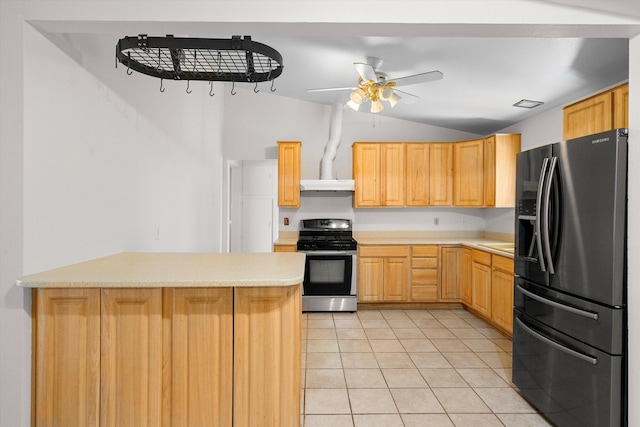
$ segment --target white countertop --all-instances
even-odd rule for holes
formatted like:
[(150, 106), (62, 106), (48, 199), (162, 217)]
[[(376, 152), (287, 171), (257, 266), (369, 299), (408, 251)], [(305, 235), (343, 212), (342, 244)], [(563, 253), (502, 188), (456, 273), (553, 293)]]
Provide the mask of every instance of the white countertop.
[(122, 253), (25, 276), (19, 279), (16, 284), (21, 287), (44, 288), (132, 287), (268, 287), (289, 286), (302, 283), (304, 278), (305, 256), (300, 253)]

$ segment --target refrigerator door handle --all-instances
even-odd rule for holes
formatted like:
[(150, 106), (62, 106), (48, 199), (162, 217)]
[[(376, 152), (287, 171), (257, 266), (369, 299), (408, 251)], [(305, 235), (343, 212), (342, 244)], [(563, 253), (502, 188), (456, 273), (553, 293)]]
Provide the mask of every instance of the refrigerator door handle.
[(574, 314), (594, 320), (598, 320), (599, 316), (597, 313), (576, 308), (564, 305), (559, 303), (540, 296), (533, 293), (525, 289), (520, 285), (515, 285), (519, 291), (531, 298), (537, 301), (542, 303), (568, 312)]
[(538, 183), (537, 199), (536, 200), (535, 233), (536, 245), (541, 271), (546, 272), (546, 266), (544, 260), (544, 255), (542, 251), (541, 219), (541, 215), (543, 196), (544, 185), (549, 159), (544, 157), (542, 165)]
[(523, 330), (531, 335), (535, 338), (559, 350), (586, 362), (596, 365), (598, 364), (598, 359), (596, 358), (579, 352), (564, 346), (554, 341), (535, 331), (524, 324), (520, 319), (516, 317), (515, 320)]
[(544, 253), (547, 261), (548, 270), (550, 274), (555, 274), (550, 245), (549, 228), (550, 203), (551, 195), (551, 186), (553, 182), (555, 174), (555, 170), (557, 165), (557, 157), (552, 157), (550, 161), (550, 166), (544, 192), (544, 206), (542, 209), (542, 237)]

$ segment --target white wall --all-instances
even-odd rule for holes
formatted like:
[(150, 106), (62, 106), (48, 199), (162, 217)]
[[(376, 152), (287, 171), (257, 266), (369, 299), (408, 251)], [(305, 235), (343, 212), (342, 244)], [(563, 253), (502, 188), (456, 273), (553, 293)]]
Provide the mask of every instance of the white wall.
[(223, 96), (209, 97), (207, 89), (192, 84), (193, 93), (187, 95), (183, 84), (165, 82), (166, 92), (159, 93), (159, 80), (136, 73), (128, 77), (125, 67), (114, 68), (112, 58), (93, 58), (85, 56), (73, 59), (33, 28), (26, 26), (24, 37), (25, 52), (24, 127), (24, 272), (31, 273), (122, 251), (220, 251), (221, 167), (221, 136), (214, 123), (221, 121)]

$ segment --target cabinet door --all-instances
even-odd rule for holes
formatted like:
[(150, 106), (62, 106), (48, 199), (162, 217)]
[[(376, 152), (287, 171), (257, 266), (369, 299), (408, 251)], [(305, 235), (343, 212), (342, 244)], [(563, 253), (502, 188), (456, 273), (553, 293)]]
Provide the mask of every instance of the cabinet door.
[(380, 159), (381, 144), (364, 144), (354, 143), (352, 160), (353, 164), (353, 179), (355, 180), (354, 207), (364, 207), (381, 206), (381, 185), (380, 178), (381, 174)]
[(416, 144), (405, 144), (406, 150), (406, 188), (405, 192), (406, 196), (406, 206), (427, 206), (429, 203), (429, 165), (430, 149), (428, 144), (414, 143)]
[(494, 255), (492, 265), (492, 304), (491, 319), (508, 333), (512, 333), (513, 323), (513, 305), (514, 285), (513, 260), (508, 258)]
[(383, 279), (383, 301), (408, 301), (408, 263), (407, 258), (384, 258)]
[(282, 207), (297, 208), (300, 206), (300, 155), (301, 142), (278, 142), (278, 205)]
[(489, 319), (491, 318), (491, 267), (472, 260), (472, 282), (471, 286), (472, 300), (472, 308), (482, 315)]
[(461, 298), (464, 305), (471, 306), (472, 304), (472, 267), (471, 250), (466, 248), (462, 250), (461, 289)]
[(232, 426), (233, 364), (233, 288), (175, 288), (165, 290), (166, 298), (165, 305), (172, 305), (169, 318), (173, 319), (171, 331), (171, 403), (164, 408), (171, 408), (171, 427), (193, 427), (197, 426), (228, 427)]
[[(496, 202), (496, 136), (492, 136), (484, 140), (484, 198), (484, 205), (490, 207), (495, 206)], [(509, 177), (501, 177), (507, 179)], [(515, 181), (515, 174), (514, 176), (514, 183)], [(515, 188), (514, 190), (514, 196), (515, 194)]]
[(454, 146), (454, 206), (483, 206), (484, 202), (484, 162), (483, 158), (484, 146), (484, 140), (475, 140), (456, 143)]
[(628, 108), (629, 88), (627, 83), (613, 90), (614, 103), (613, 128), (628, 128)]
[(383, 258), (372, 258), (358, 257), (358, 274), (357, 278), (358, 284), (358, 300), (362, 302), (370, 302), (381, 301), (383, 296)]
[(396, 144), (381, 144), (381, 161), (382, 201), (382, 206), (403, 206), (405, 198), (405, 171), (404, 144), (394, 143)]
[(563, 139), (567, 140), (579, 137), (609, 130), (613, 128), (613, 93), (608, 91), (571, 105), (564, 108), (563, 113), (564, 117), (563, 130)]
[(463, 252), (462, 248), (456, 247), (443, 247), (441, 250), (441, 300), (459, 300), (461, 297), (462, 270), (463, 266), (462, 260)]
[(453, 206), (453, 143), (437, 143), (435, 144), (429, 144), (430, 149), (429, 160), (429, 205), (434, 206)]
[(33, 415), (33, 425), (38, 427), (59, 426), (98, 426), (100, 413), (100, 289), (33, 289), (33, 301), (35, 329), (34, 344), (34, 361), (33, 383), (35, 388), (33, 395), (35, 411)]
[(233, 334), (234, 356), (234, 392), (233, 425), (237, 427), (270, 426), (295, 427), (300, 426), (301, 358), (302, 311), (301, 300), (301, 285), (280, 287), (242, 287), (234, 289), (234, 330)]
[(104, 427), (135, 426), (160, 426), (162, 410), (162, 288), (151, 289), (102, 289), (101, 294), (101, 420), (100, 425)]

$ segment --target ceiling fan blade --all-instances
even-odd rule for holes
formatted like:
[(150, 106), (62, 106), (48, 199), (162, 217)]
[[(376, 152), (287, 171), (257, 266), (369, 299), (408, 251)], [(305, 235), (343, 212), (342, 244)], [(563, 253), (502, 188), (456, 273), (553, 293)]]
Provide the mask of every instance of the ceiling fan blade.
[(364, 81), (372, 80), (377, 82), (378, 80), (375, 70), (370, 64), (364, 63), (353, 63), (356, 69)]
[(353, 90), (358, 89), (355, 87), (341, 87), (337, 88), (323, 88), (313, 89), (309, 89), (305, 92), (317, 92), (336, 91)]
[(420, 97), (404, 91), (394, 88), (394, 91), (402, 95), (400, 102), (410, 105), (416, 103), (420, 98)]
[(389, 82), (394, 82), (398, 86), (403, 86), (424, 83), (443, 79), (443, 73), (437, 70), (428, 72), (397, 78), (391, 79), (390, 78)]

